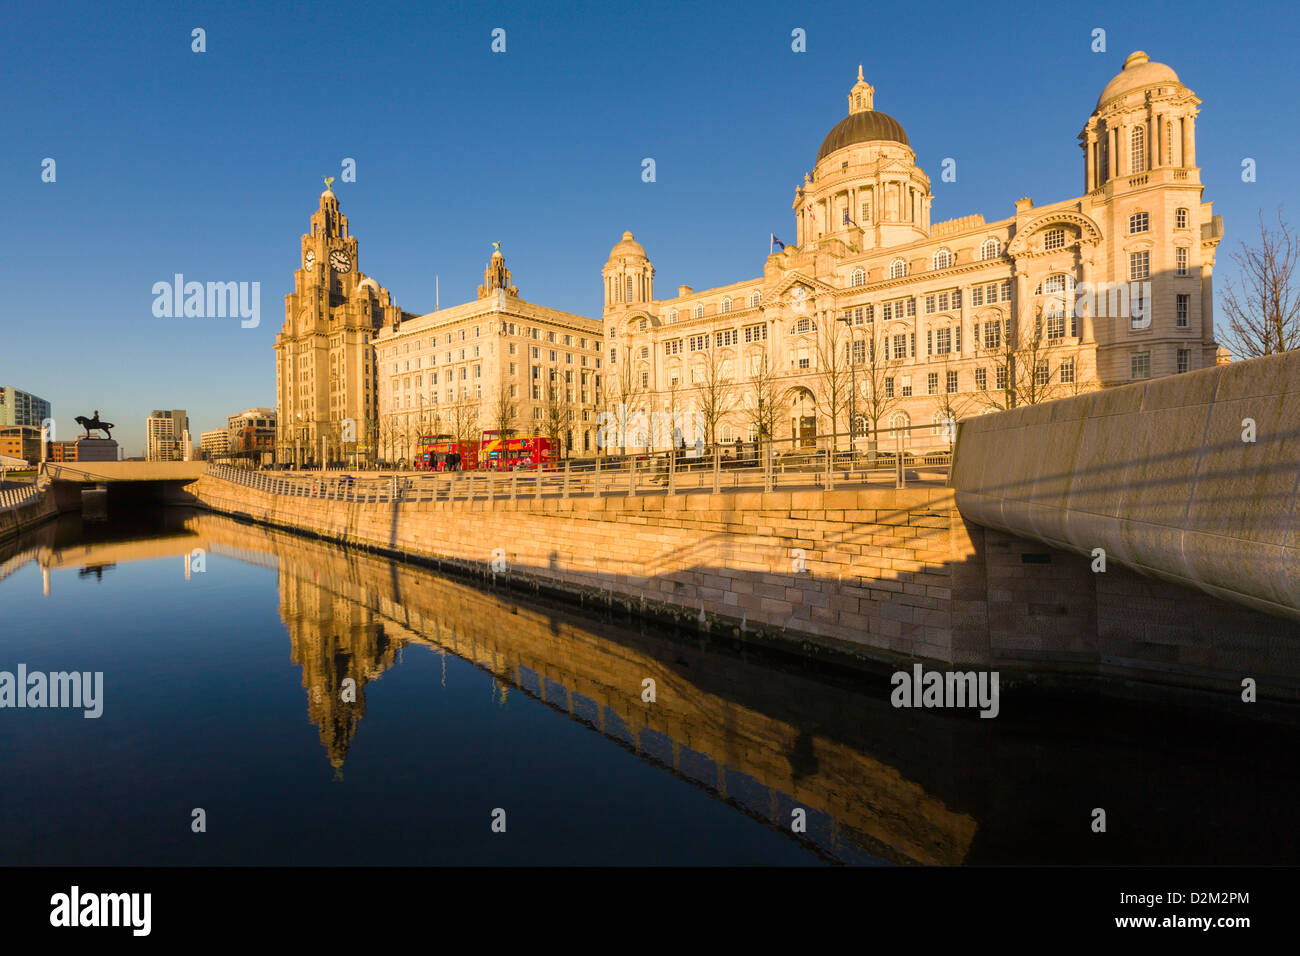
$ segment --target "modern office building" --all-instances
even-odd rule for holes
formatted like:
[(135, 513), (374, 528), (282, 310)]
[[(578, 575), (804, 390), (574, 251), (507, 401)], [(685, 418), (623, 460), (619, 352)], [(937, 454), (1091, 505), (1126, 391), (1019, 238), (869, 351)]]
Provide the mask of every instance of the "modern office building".
[(147, 461), (180, 461), (189, 459), (189, 440), (188, 419), (184, 409), (176, 410), (154, 410), (146, 422)]
[(47, 401), (29, 393), (11, 386), (0, 386), (0, 426), (35, 426), (39, 428), (43, 421), (51, 417), (51, 404)]
[(277, 430), (276, 425), (277, 415), (273, 408), (250, 408), (229, 417), (227, 430), (229, 446), (229, 454), (233, 457), (246, 459), (256, 464), (268, 464), (273, 460)]

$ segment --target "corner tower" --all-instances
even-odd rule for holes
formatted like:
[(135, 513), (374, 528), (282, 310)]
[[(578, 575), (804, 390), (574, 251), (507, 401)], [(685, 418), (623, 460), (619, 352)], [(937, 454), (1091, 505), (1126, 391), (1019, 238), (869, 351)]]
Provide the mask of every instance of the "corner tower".
[(646, 304), (653, 300), (653, 282), (655, 271), (643, 248), (634, 238), (631, 232), (627, 231), (613, 248), (602, 271), (605, 287), (604, 314), (626, 309), (636, 304)]

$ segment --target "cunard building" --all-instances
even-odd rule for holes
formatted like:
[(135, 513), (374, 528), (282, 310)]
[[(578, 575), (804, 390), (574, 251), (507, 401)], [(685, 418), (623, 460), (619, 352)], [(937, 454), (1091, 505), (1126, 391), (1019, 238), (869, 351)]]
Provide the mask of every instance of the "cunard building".
[(726, 442), (766, 435), (804, 445), (832, 431), (868, 434), (875, 428), (940, 424), (945, 420), (1213, 365), (1216, 357), (1212, 318), (1212, 269), (1222, 227), (1204, 194), (1195, 154), (1195, 125), (1200, 101), (1169, 68), (1136, 51), (1102, 91), (1079, 136), (1083, 194), (1041, 206), (1020, 198), (1009, 217), (990, 222), (978, 213), (934, 222), (931, 186), (899, 121), (874, 107), (874, 89), (860, 74), (848, 94), (849, 114), (829, 131), (793, 200), (796, 242), (770, 254), (760, 275), (717, 288), (656, 297), (654, 266), (630, 231), (614, 246), (602, 272), (609, 401), (650, 412), (694, 412), (712, 437)]

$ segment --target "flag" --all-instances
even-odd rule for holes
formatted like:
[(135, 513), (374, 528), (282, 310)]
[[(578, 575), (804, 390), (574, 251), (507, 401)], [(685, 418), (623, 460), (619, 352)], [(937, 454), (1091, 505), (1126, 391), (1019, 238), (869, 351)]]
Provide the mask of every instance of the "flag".
[(848, 224), (857, 225), (851, 218), (847, 209), (843, 213), (843, 223)]
[(773, 235), (775, 234), (770, 234), (770, 247), (769, 254), (773, 254), (772, 253), (778, 245), (783, 251), (786, 247), (786, 244), (778, 238)]

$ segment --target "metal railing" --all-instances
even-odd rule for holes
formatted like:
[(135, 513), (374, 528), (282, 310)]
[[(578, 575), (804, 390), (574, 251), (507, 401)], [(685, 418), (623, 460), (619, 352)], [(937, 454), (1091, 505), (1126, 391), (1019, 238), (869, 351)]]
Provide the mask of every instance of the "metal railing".
[(16, 484), (5, 487), (0, 485), (0, 510), (5, 510), (20, 507), (29, 503), (39, 500), (41, 496), (41, 491), (34, 480), (30, 483)]
[(521, 498), (635, 496), (649, 494), (819, 488), (875, 484), (903, 488), (910, 482), (946, 483), (952, 459), (954, 429), (926, 424), (879, 430), (872, 437), (840, 435), (716, 446), (701, 454), (692, 449), (627, 454), (587, 460), (572, 460), (542, 469), (511, 471), (479, 471), (363, 473), (257, 471), (213, 463), (207, 465), (208, 475), (275, 495), (353, 502), (514, 500)]

